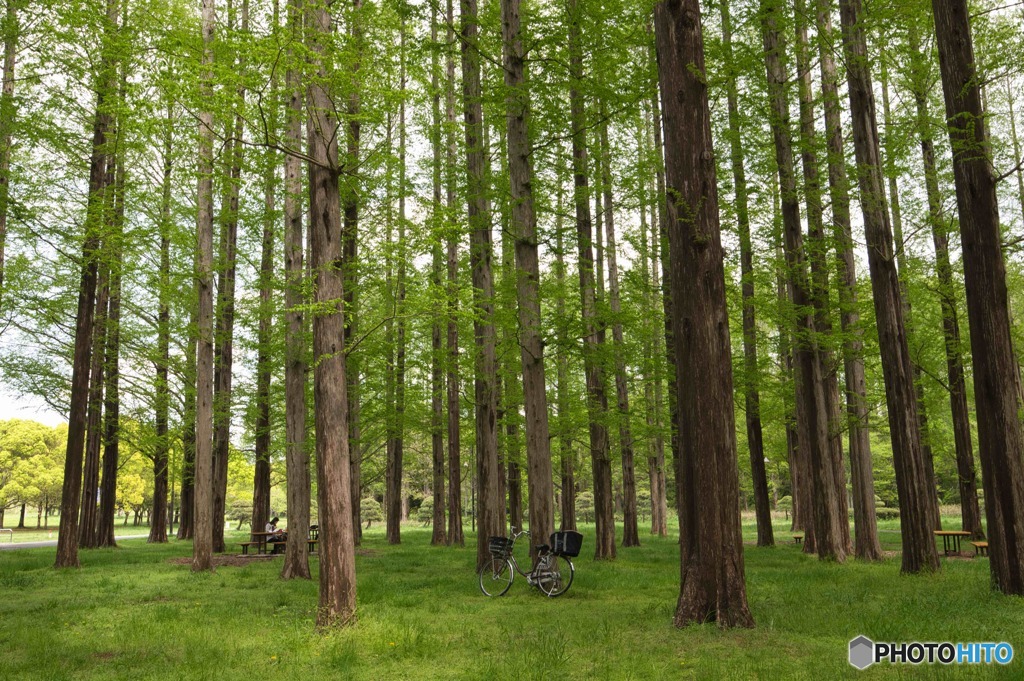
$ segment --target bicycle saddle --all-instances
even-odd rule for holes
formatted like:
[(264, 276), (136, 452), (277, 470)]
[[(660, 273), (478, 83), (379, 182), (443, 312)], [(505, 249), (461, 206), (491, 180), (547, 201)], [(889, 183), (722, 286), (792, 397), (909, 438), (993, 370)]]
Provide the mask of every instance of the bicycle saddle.
[(541, 545), (534, 546), (539, 553), (545, 553), (549, 551), (550, 549), (549, 545), (545, 544)]

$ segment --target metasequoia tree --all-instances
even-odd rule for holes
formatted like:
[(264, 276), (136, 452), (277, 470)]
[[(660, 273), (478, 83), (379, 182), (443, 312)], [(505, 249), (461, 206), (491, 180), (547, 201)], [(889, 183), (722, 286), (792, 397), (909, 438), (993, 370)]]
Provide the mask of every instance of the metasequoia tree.
[(511, 202), (511, 228), (509, 232), (515, 243), (515, 268), (519, 326), (518, 335), (522, 373), (522, 390), (526, 419), (525, 423), (529, 504), (529, 526), (533, 537), (540, 543), (554, 530), (554, 501), (544, 360), (544, 345), (541, 334), (540, 279), (537, 227), (533, 201), (534, 175), (529, 134), (530, 99), (526, 83), (525, 62), (519, 0), (501, 0), (503, 30), (507, 145)]
[(1002, 248), (995, 174), (992, 167), (966, 0), (932, 0), (948, 129), (953, 152), (953, 162), (962, 245), (973, 361), (978, 432), (993, 587), (1007, 594), (1024, 595), (1024, 436), (1019, 417), (1019, 380), (1011, 338), (1011, 327), (1007, 301), (1006, 270)]
[(863, 8), (860, 0), (840, 0), (844, 54), (847, 64), (847, 79), (850, 95), (855, 149), (875, 312), (886, 392), (886, 400), (901, 516), (902, 556), (902, 572), (909, 573), (938, 570), (940, 566), (934, 540), (928, 481), (917, 415), (917, 400), (894, 255), (893, 240), (886, 203), (873, 91), (863, 23)]
[[(304, 257), (301, 150), (304, 101), (296, 47), (290, 47), (288, 54), (288, 67), (285, 74), (284, 144), (289, 153), (284, 154), (284, 313), (285, 341), (284, 353), (285, 393), (285, 447), (289, 533), (281, 575), (282, 579), (311, 578), (308, 557), (308, 533), (311, 490), (309, 453), (306, 442), (307, 405), (306, 400), (307, 347), (304, 340), (305, 328), (302, 306), (306, 302), (303, 295)], [(302, 39), (302, 0), (289, 0), (287, 7), (288, 30), (293, 43)]]
[(0, 31), (4, 43), (2, 74), (2, 90), (0, 90), (0, 306), (3, 302), (5, 258), (10, 180), (10, 164), (14, 125), (16, 117), (14, 94), (15, 71), (20, 33), (18, 10), (18, 3), (13, 0), (8, 0)]
[(96, 107), (92, 127), (92, 140), (87, 201), (74, 339), (68, 435), (61, 502), (60, 522), (55, 567), (78, 567), (79, 511), (82, 492), (83, 456), (88, 401), (101, 240), (104, 224), (104, 201), (107, 179), (106, 167), (112, 116), (110, 109), (115, 96), (116, 62), (115, 40), (117, 32), (119, 2), (108, 0), (102, 38), (101, 66), (96, 83)]
[(478, 509), (477, 568), (489, 561), (488, 536), (505, 535), (503, 497), (499, 494), (501, 473), (498, 458), (497, 435), (497, 380), (496, 337), (494, 319), (494, 289), (491, 263), (492, 249), (491, 220), (485, 164), (485, 146), (482, 114), (478, 11), (478, 0), (460, 0), (460, 35), (462, 62), (468, 217), (470, 236), (470, 260), (474, 293), (474, 335), (477, 348), (475, 376), (476, 432)]
[[(213, 182), (213, 114), (208, 107), (199, 112), (198, 182), (197, 193), (197, 245), (195, 259), (198, 300), (196, 322), (197, 328), (196, 393), (193, 534), (193, 572), (212, 569), (213, 535), (213, 359)], [(209, 105), (212, 98), (215, 29), (214, 0), (202, 0), (202, 24), (203, 54), (199, 88), (201, 101)]]
[(604, 341), (604, 331), (597, 319), (597, 287), (595, 278), (601, 258), (595, 258), (589, 198), (588, 160), (583, 92), (583, 55), (580, 0), (571, 0), (568, 5), (569, 34), (568, 38), (570, 89), (570, 120), (574, 184), (574, 194), (581, 304), (584, 327), (583, 354), (586, 382), (596, 530), (595, 559), (615, 559), (615, 531), (609, 439), (605, 419), (608, 409), (604, 373), (599, 354)]
[(740, 244), (744, 369), (743, 386), (745, 405), (745, 421), (754, 495), (758, 546), (773, 546), (774, 541), (769, 500), (761, 419), (754, 300), (753, 256), (751, 240), (747, 183), (741, 136), (737, 78), (732, 47), (732, 22), (728, 0), (722, 0), (720, 7), (725, 62), (730, 158), (734, 184), (736, 218)]
[(834, 33), (831, 16), (832, 0), (816, 0), (816, 17), (826, 138), (833, 235), (835, 245), (840, 324), (844, 338), (842, 350), (846, 396), (849, 451), (853, 500), (856, 557), (863, 560), (880, 560), (882, 556), (875, 512), (874, 483), (871, 458), (863, 348), (863, 330), (859, 317), (856, 287), (857, 283), (850, 212), (849, 184), (847, 175), (837, 71), (833, 51)]
[(717, 192), (699, 2), (695, 0), (668, 0), (655, 6), (655, 29), (664, 120), (668, 231), (671, 266), (668, 284), (672, 289), (672, 323), (675, 346), (679, 416), (680, 454), (677, 494), (679, 501), (681, 588), (673, 623), (677, 626), (714, 621), (721, 627), (753, 626), (754, 622), (746, 601), (744, 567), (739, 509), (729, 325), (726, 306), (723, 255), (720, 237)]
[(928, 205), (928, 220), (935, 250), (935, 268), (938, 281), (938, 293), (942, 314), (943, 333), (961, 508), (962, 530), (971, 532), (974, 540), (984, 539), (977, 490), (977, 477), (975, 469), (968, 402), (956, 292), (949, 250), (949, 227), (939, 184), (933, 137), (933, 124), (929, 108), (929, 90), (933, 72), (931, 63), (922, 52), (917, 25), (911, 22), (908, 32), (912, 87)]
[(339, 176), (342, 170), (338, 162), (338, 118), (328, 89), (327, 47), (335, 30), (327, 4), (312, 0), (306, 7), (306, 45), (312, 70), (307, 86), (307, 127), (311, 274), (314, 280), (313, 359), (320, 551), (320, 593), (316, 621), (318, 627), (342, 626), (354, 621), (356, 604), (355, 558), (348, 438), (343, 307), (343, 273), (339, 267), (342, 256)]
[(453, 546), (464, 546), (461, 493), (462, 473), (460, 458), (460, 384), (458, 368), (458, 242), (459, 230), (453, 216), (456, 210), (456, 166), (455, 61), (453, 52), (455, 42), (453, 0), (446, 0), (445, 23), (447, 30), (447, 47), (445, 51), (445, 132), (446, 146), (445, 163), (446, 175), (445, 188), (446, 228), (447, 314), (446, 347), (447, 370), (446, 381), (447, 392), (446, 397), (448, 448), (448, 521), (447, 544)]
[(771, 111), (771, 123), (779, 181), (784, 252), (797, 328), (793, 338), (794, 378), (799, 439), (804, 450), (798, 453), (806, 472), (804, 498), (811, 510), (813, 542), (805, 541), (805, 552), (816, 551), (821, 560), (844, 561), (847, 553), (847, 535), (842, 531), (847, 521), (838, 492), (829, 427), (831, 411), (828, 403), (825, 357), (818, 334), (823, 315), (820, 289), (816, 291), (814, 276), (809, 276), (801, 226), (790, 126), (789, 105), (785, 89), (786, 74), (783, 62), (784, 44), (777, 26), (781, 14), (776, 0), (762, 0), (762, 27)]

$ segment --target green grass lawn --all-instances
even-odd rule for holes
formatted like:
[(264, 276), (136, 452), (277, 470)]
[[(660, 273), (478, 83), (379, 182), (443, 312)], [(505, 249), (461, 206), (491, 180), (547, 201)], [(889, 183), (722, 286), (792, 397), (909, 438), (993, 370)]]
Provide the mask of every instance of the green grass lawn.
[[(473, 550), (429, 547), (429, 530), (406, 525), (401, 546), (388, 546), (380, 529), (368, 530), (357, 558), (358, 624), (326, 635), (313, 632), (317, 582), (279, 580), (280, 558), (252, 560), (242, 567), (220, 567), (215, 573), (197, 575), (172, 559), (190, 556), (190, 543), (149, 546), (142, 540), (125, 540), (119, 548), (81, 552), (81, 570), (54, 571), (53, 548), (0, 552), (0, 679), (499, 679), (645, 679), (726, 678), (805, 679), (966, 676), (1013, 679), (1024, 678), (1024, 659), (1005, 667), (876, 666), (859, 673), (846, 663), (848, 641), (861, 633), (877, 641), (1009, 641), (1024, 657), (1024, 601), (990, 592), (987, 559), (943, 560), (942, 572), (926, 577), (900, 577), (898, 558), (878, 564), (822, 564), (793, 545), (787, 522), (776, 524), (778, 547), (746, 549), (747, 596), (758, 626), (751, 630), (720, 631), (713, 625), (677, 630), (670, 624), (679, 587), (678, 549), (674, 540), (642, 536), (643, 547), (621, 551), (615, 562), (593, 562), (592, 527), (583, 530), (586, 537), (572, 589), (560, 599), (547, 599), (518, 578), (505, 598), (488, 599), (479, 592), (473, 570)], [(898, 548), (899, 534), (886, 522), (885, 549)]]

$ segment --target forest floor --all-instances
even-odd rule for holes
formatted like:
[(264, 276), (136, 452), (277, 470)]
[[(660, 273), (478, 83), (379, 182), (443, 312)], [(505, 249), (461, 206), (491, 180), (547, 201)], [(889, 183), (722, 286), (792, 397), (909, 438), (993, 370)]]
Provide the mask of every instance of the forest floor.
[[(823, 564), (794, 545), (786, 521), (776, 523), (776, 548), (745, 550), (748, 601), (758, 626), (754, 629), (719, 631), (713, 624), (677, 630), (671, 622), (680, 584), (677, 541), (641, 533), (643, 547), (619, 550), (617, 561), (592, 561), (593, 527), (583, 527), (584, 547), (570, 592), (558, 599), (547, 599), (518, 577), (506, 596), (490, 600), (480, 593), (473, 570), (474, 550), (429, 546), (430, 529), (406, 524), (401, 545), (388, 546), (381, 527), (366, 531), (357, 559), (358, 621), (355, 626), (325, 635), (313, 631), (317, 597), (316, 558), (312, 558), (314, 581), (279, 581), (281, 558), (234, 561), (204, 575), (189, 571), (190, 542), (147, 545), (144, 539), (123, 541), (120, 548), (82, 551), (80, 570), (54, 571), (52, 548), (0, 553), (0, 679), (176, 679), (399, 679), (810, 679), (902, 677), (1023, 678), (1024, 658), (1007, 666), (876, 665), (861, 673), (847, 664), (848, 641), (862, 634), (876, 641), (1008, 641), (1024, 657), (1024, 601), (990, 591), (987, 559), (943, 560), (941, 573), (925, 576), (900, 576), (898, 557), (878, 563)], [(899, 549), (898, 524), (881, 522), (886, 550)], [(243, 533), (235, 533), (228, 551), (237, 554)], [(753, 541), (753, 525), (745, 522), (745, 540)]]

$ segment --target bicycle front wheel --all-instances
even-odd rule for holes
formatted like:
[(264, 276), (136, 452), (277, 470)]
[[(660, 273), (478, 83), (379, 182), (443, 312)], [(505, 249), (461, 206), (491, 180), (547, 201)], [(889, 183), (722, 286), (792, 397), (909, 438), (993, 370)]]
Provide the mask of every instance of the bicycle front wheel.
[(492, 558), (479, 570), (479, 584), (482, 592), (488, 596), (500, 596), (505, 594), (509, 589), (513, 581), (515, 573), (511, 561), (498, 558)]
[(572, 563), (567, 557), (560, 555), (556, 556), (547, 556), (546, 564), (541, 570), (537, 580), (537, 585), (548, 597), (558, 597), (567, 591), (571, 585), (574, 577), (574, 567)]

